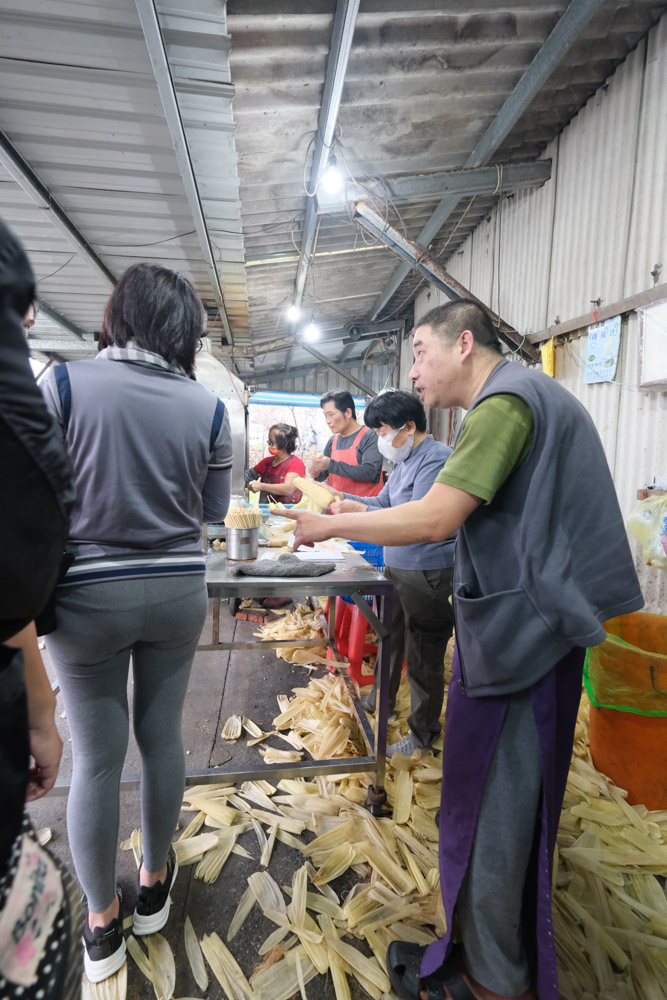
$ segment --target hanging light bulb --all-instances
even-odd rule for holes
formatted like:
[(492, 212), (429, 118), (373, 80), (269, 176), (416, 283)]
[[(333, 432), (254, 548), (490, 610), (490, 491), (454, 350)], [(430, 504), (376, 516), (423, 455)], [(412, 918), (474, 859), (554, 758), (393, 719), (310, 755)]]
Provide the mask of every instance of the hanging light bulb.
[(313, 315), (310, 321), (303, 332), (304, 339), (311, 342), (318, 340), (320, 336), (320, 328), (315, 324)]
[(327, 167), (321, 176), (321, 183), (327, 193), (331, 194), (335, 194), (342, 188), (343, 179), (340, 172), (337, 167), (337, 163), (335, 155), (331, 154)]
[(287, 308), (287, 317), (289, 321), (294, 321), (298, 320), (301, 314), (300, 309), (293, 303)]

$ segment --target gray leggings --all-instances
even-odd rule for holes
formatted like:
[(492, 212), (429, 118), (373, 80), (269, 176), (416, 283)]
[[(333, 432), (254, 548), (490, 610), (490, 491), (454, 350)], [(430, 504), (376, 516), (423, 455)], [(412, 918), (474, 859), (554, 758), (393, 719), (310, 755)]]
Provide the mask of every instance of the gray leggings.
[(127, 692), (130, 657), (132, 653), (134, 686), (133, 727), (142, 762), (141, 809), (145, 868), (157, 872), (164, 866), (181, 807), (185, 771), (181, 729), (182, 711), (193, 658), (206, 615), (207, 600), (204, 576), (170, 577), (97, 583), (59, 589), (56, 609), (57, 629), (46, 640), (63, 696), (72, 740), (73, 773), (67, 811), (68, 833), (75, 867), (91, 911), (100, 913), (113, 901), (116, 890), (115, 867), (119, 828), (119, 784), (128, 745), (129, 715)]

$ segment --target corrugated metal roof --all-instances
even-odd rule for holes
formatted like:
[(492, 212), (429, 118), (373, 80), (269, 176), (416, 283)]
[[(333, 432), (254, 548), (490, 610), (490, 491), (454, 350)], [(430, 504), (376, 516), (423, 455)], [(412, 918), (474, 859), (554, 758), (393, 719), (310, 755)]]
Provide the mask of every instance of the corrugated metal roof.
[[(216, 307), (210, 277), (193, 230), (194, 224), (137, 13), (133, 0), (27, 0), (2, 0), (0, 44), (0, 126), (86, 239), (116, 275), (138, 260), (151, 260), (180, 270), (193, 284), (208, 306)], [(231, 100), (233, 92), (229, 81), (229, 42), (224, 21), (224, 7), (211, 0), (198, 0), (197, 11), (189, 14), (162, 4), (160, 14), (191, 156), (198, 178), (204, 213), (219, 261), (218, 268), (232, 326), (241, 341), (249, 335)], [(77, 255), (47, 282), (43, 276), (68, 259), (72, 249), (49, 221), (48, 213), (32, 205), (17, 183), (3, 173), (0, 182), (0, 209), (28, 248), (40, 281), (39, 294), (89, 334), (99, 328), (110, 287)], [(223, 328), (218, 320), (211, 320), (208, 331), (219, 338)]]
[[(280, 362), (302, 368), (310, 358), (297, 350), (270, 355), (264, 341), (292, 332), (283, 312), (292, 295), (307, 199), (305, 190), (331, 40), (334, 0), (218, 0), (160, 0), (157, 10), (203, 210), (236, 344), (239, 372), (252, 373), (244, 348), (252, 344), (277, 375)], [(187, 275), (210, 307), (209, 331), (216, 346), (221, 336), (210, 273), (202, 252), (134, 1), (129, 0), (0, 0), (0, 125), (107, 266), (117, 274), (135, 260), (157, 260)], [(499, 4), (486, 0), (419, 1), (364, 0), (357, 18), (338, 119), (338, 163), (359, 179), (439, 171), (462, 166), (567, 7), (567, 0), (520, 0)], [(536, 158), (625, 57), (665, 7), (654, 0), (606, 0), (492, 159), (499, 164)], [(373, 247), (346, 215), (322, 217), (304, 297), (304, 314), (341, 331), (367, 316), (397, 263), (385, 247)], [(69, 261), (70, 247), (14, 183), (0, 175), (0, 206), (34, 253), (47, 302), (89, 335), (99, 326), (106, 290), (104, 279), (78, 253)], [(489, 242), (483, 228), (498, 195), (463, 199), (432, 244), (445, 257), (458, 252), (471, 232)], [(386, 208), (388, 220), (415, 238), (437, 205), (435, 200)], [(402, 315), (419, 280), (410, 276), (389, 302), (382, 316)], [(326, 342), (323, 353), (349, 362), (356, 355)], [(644, 106), (643, 122), (665, 113), (658, 103)], [(648, 199), (629, 222), (637, 233), (648, 209)], [(641, 139), (648, 155), (653, 133), (642, 124)], [(492, 274), (493, 260), (473, 264)], [(609, 129), (622, 125), (622, 116), (607, 122)]]
[[(363, 3), (358, 15), (340, 108), (338, 162), (359, 180), (461, 167), (567, 6), (566, 2), (494, 4), (490, 2), (402, 4), (380, 1)], [(293, 254), (293, 260), (258, 264), (247, 270), (253, 338), (271, 337), (290, 329), (282, 310), (291, 301), (305, 200), (304, 180), (309, 176), (309, 154), (316, 128), (332, 24), (333, 2), (276, 3), (268, 0), (229, 0), (228, 23), (232, 38), (231, 67), (236, 90), (234, 105), (246, 251), (249, 257), (265, 261), (271, 254)], [(504, 163), (537, 157), (621, 61), (658, 14), (654, 3), (605, 2), (493, 159)], [(398, 262), (387, 249), (368, 250), (348, 217), (321, 218), (314, 258), (306, 286), (305, 309), (343, 325), (364, 318)], [(437, 253), (446, 245), (448, 257), (488, 215), (497, 198), (479, 195), (470, 206), (465, 198), (432, 244)], [(400, 222), (390, 205), (387, 215), (414, 239), (437, 205), (437, 201), (400, 207)], [(399, 312), (420, 280), (409, 276), (382, 315)]]

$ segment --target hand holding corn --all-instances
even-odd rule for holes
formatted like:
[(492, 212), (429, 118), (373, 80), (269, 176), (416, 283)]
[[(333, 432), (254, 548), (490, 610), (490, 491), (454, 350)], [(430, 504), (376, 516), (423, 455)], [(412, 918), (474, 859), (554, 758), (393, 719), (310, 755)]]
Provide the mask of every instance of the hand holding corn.
[(301, 510), (292, 509), (280, 510), (280, 515), (296, 522), (294, 529), (294, 543), (291, 551), (296, 551), (301, 545), (311, 547), (317, 542), (324, 541), (332, 537), (333, 533), (330, 527), (331, 522), (330, 518), (322, 514)]

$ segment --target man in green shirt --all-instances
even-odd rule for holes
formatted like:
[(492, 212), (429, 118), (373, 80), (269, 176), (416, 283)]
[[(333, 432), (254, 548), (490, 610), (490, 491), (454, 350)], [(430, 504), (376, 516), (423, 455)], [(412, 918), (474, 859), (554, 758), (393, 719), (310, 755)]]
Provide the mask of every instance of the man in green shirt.
[[(555, 838), (570, 760), (581, 687), (584, 648), (604, 641), (603, 620), (641, 608), (643, 603), (611, 475), (591, 416), (570, 393), (548, 376), (504, 359), (490, 316), (476, 303), (461, 300), (430, 311), (415, 328), (411, 379), (424, 406), (461, 407), (468, 411), (452, 454), (428, 493), (420, 500), (377, 511), (324, 516), (295, 511), (295, 547), (337, 536), (391, 546), (438, 541), (458, 531), (453, 593), (457, 645), (447, 703), (440, 830), (440, 875), (447, 930), (445, 936), (427, 947), (393, 941), (386, 956), (393, 990), (404, 999), (494, 1000), (501, 998), (559, 1000), (551, 909), (551, 879)], [(457, 926), (462, 944), (454, 946), (451, 934)]]

